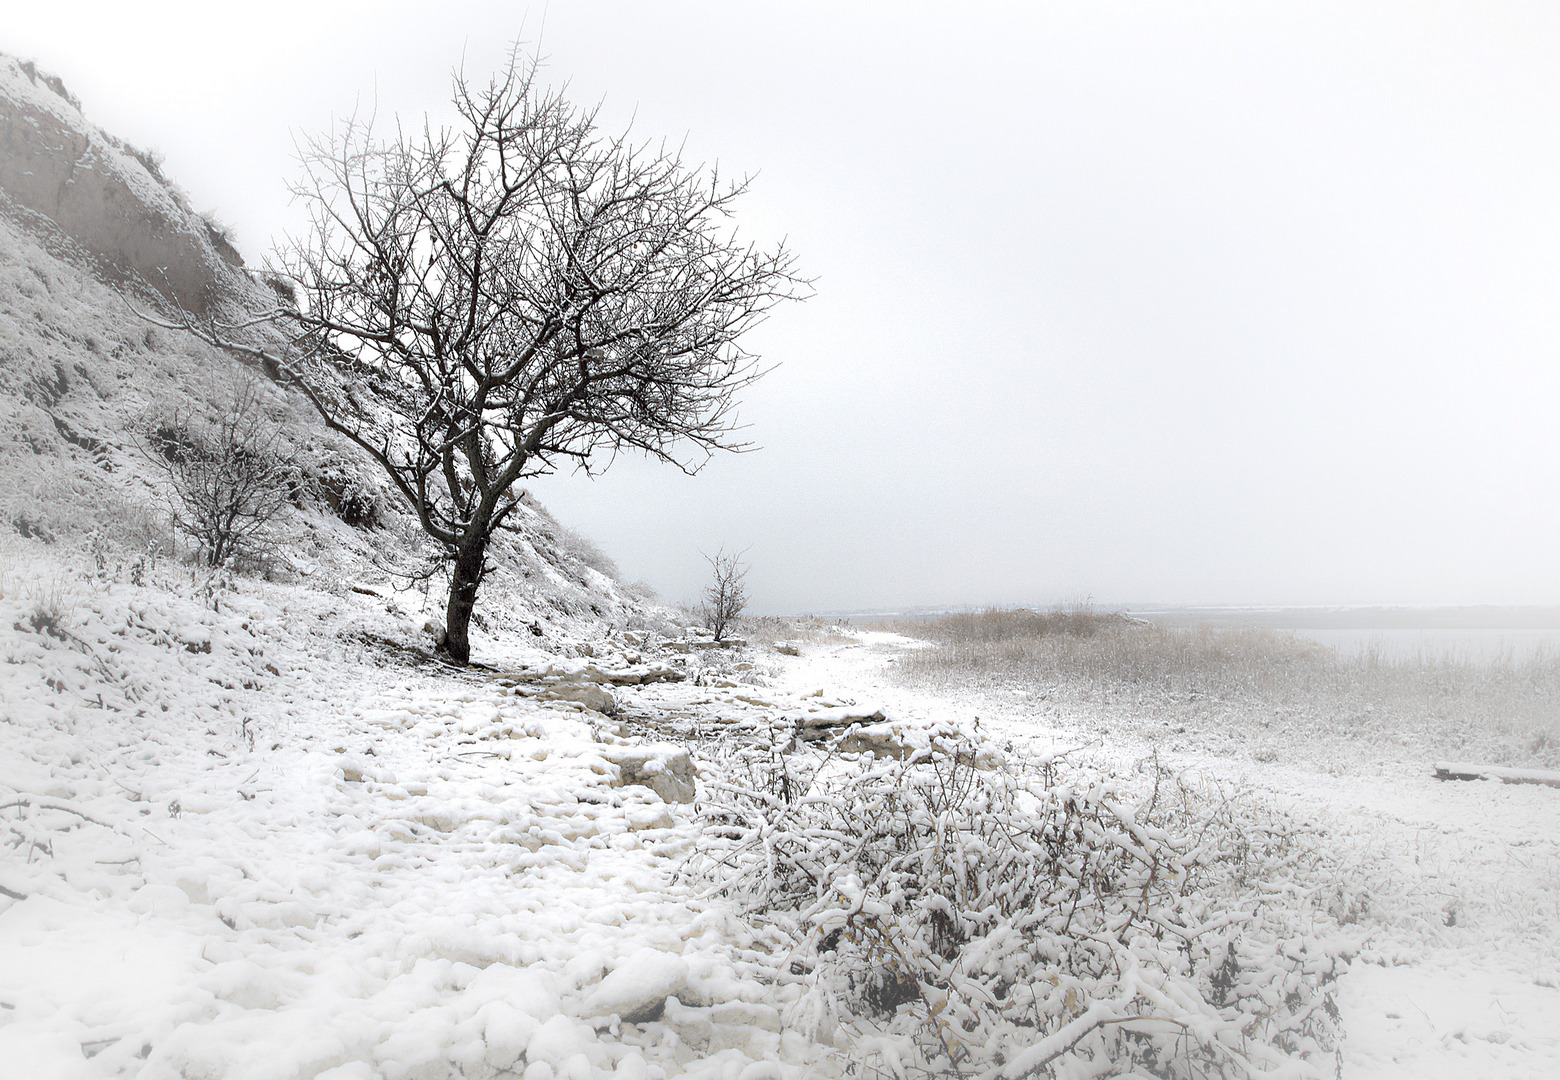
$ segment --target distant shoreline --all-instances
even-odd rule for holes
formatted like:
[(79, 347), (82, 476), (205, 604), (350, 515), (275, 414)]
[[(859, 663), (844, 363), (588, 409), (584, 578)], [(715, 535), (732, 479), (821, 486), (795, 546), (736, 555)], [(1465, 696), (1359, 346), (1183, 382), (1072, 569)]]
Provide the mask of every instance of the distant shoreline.
[[(1560, 606), (1446, 605), (1404, 606), (1235, 606), (1113, 605), (1097, 604), (1096, 610), (1116, 610), (1160, 625), (1180, 627), (1207, 625), (1296, 630), (1560, 630)], [(843, 610), (809, 613), (821, 618), (852, 623), (890, 621), (915, 622), (986, 610), (990, 607), (1031, 607), (1042, 611), (1047, 605), (1013, 604), (870, 610)]]
[(1275, 629), (1406, 630), (1560, 630), (1560, 606), (1522, 606), (1472, 605), (1465, 606), (1255, 607), (1137, 607), (1124, 609), (1131, 615), (1163, 625), (1184, 626), (1203, 624), (1261, 627)]

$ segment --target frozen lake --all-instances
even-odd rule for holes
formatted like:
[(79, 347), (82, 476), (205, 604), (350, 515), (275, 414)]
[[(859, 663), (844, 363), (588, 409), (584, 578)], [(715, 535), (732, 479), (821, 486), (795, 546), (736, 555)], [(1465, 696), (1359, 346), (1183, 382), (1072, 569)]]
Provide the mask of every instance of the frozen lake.
[(1386, 658), (1397, 659), (1420, 655), (1430, 658), (1454, 658), (1486, 663), (1494, 661), (1520, 662), (1539, 654), (1560, 655), (1560, 608), (1483, 606), (1455, 608), (1174, 608), (1130, 610), (1130, 614), (1165, 626), (1211, 625), (1233, 627), (1249, 626), (1292, 632), (1353, 655), (1374, 651)]

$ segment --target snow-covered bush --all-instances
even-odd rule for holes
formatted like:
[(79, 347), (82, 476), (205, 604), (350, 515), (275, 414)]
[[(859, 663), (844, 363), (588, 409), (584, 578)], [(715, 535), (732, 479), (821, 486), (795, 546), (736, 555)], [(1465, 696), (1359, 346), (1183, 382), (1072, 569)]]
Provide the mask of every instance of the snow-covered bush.
[(318, 460), (305, 468), (305, 476), (320, 502), (345, 524), (355, 528), (372, 528), (381, 523), (382, 493), (373, 485), (365, 481), (342, 455), (328, 450), (317, 451)]
[(1141, 777), (1115, 782), (1058, 764), (977, 770), (975, 747), (946, 739), (901, 761), (742, 749), (725, 762), (722, 780), (706, 783), (706, 841), (696, 866), (753, 918), (771, 922), (793, 946), (790, 969), (808, 988), (787, 1019), (792, 1026), (826, 1040), (837, 1028), (889, 1073), (1006, 1077), (1139, 1069), (1164, 1077), (1251, 1077), (1297, 1061), (1330, 1066), (1339, 1034), (1331, 991), (1344, 945), (1325, 906), (1338, 898), (1318, 855), (1290, 820), (1176, 777), (1152, 763)]

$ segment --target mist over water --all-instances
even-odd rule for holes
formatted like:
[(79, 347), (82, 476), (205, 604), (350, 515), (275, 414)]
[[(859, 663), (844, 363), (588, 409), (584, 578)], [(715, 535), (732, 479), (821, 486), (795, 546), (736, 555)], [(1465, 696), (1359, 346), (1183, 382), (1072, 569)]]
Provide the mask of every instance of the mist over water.
[(1172, 608), (1131, 610), (1132, 615), (1166, 626), (1260, 627), (1285, 632), (1329, 646), (1345, 658), (1374, 657), (1384, 661), (1461, 662), (1480, 664), (1520, 664), (1541, 656), (1560, 656), (1560, 608), (1481, 606), (1474, 607), (1398, 608), (1366, 607), (1324, 608)]
[[(1560, 656), (1560, 608), (1533, 606), (1394, 607), (1267, 607), (1263, 606), (1177, 607), (1122, 606), (1090, 605), (1100, 610), (1116, 610), (1163, 627), (1190, 630), (1198, 627), (1267, 629), (1313, 641), (1335, 650), (1342, 659), (1375, 658), (1386, 662), (1413, 661), (1422, 663), (1521, 664), (1537, 658)], [(908, 624), (956, 613), (984, 610), (979, 606), (825, 612), (840, 621), (860, 625), (889, 621)]]

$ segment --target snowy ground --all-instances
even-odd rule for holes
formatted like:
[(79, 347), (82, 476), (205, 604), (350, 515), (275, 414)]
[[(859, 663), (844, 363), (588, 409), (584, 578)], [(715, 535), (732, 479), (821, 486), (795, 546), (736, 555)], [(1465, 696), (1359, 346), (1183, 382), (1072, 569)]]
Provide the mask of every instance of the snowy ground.
[[(494, 670), (455, 673), (375, 642), (414, 638), (418, 616), (378, 596), (239, 582), (108, 583), (41, 564), (13, 564), (0, 606), (0, 890), (0, 1074), (7, 1077), (277, 1080), (524, 1076), (528, 1080), (689, 1076), (739, 1080), (847, 1075), (851, 1051), (802, 1037), (787, 1022), (802, 989), (780, 942), (763, 938), (676, 870), (698, 837), (691, 807), (624, 780), (623, 749), (669, 738), (688, 743), (771, 727), (815, 691), (842, 703), (872, 697), (903, 721), (953, 723), (1024, 752), (1088, 743), (1087, 720), (1040, 730), (1017, 707), (906, 692), (888, 676), (903, 642), (872, 634), (805, 644), (797, 658), (754, 649), (749, 667), (727, 658), (719, 673), (695, 654), (638, 655), (633, 640), (600, 641), (572, 659), (529, 650), (522, 638), (482, 643)], [(1560, 990), (1555, 941), (1560, 791), (1432, 781), (1419, 766), (1352, 781), (1161, 747), (1174, 763), (1272, 793), (1318, 819), (1375, 883), (1378, 931), (1344, 982), (1345, 1076), (1560, 1076)], [(1105, 742), (1087, 751), (1106, 763), (1143, 755), (1146, 745)], [(657, 680), (673, 669), (705, 677), (614, 686), (604, 677)], [(583, 706), (613, 694), (614, 719)]]
[[(527, 680), (406, 665), (353, 639), (359, 628), (396, 629), (375, 601), (244, 583), (219, 595), (215, 612), (205, 591), (69, 584), (64, 614), (35, 628), (38, 601), (14, 587), (6, 601), (0, 732), (0, 1072), (9, 1077), (362, 1078), (527, 1076), (652, 1078), (676, 1073), (733, 1080), (831, 1073), (829, 1051), (782, 1036), (779, 1010), (795, 992), (780, 984), (770, 953), (672, 875), (690, 840), (689, 809), (640, 786), (620, 787), (606, 719)], [(534, 674), (557, 658), (513, 649), (504, 668)], [(660, 692), (693, 700), (709, 700), (705, 689), (682, 683)], [(625, 671), (648, 670), (620, 655), (599, 662)], [(642, 1007), (658, 1015), (635, 1026), (617, 1020)], [(618, 688), (626, 713), (639, 689)]]
[(1371, 1078), (1560, 1077), (1560, 790), (1545, 787), (1435, 781), (1427, 761), (1408, 759), (1383, 764), (1362, 775), (1336, 775), (1176, 748), (1173, 735), (1156, 744), (1132, 738), (1099, 736), (1086, 714), (1038, 724), (1019, 701), (1005, 702), (956, 690), (934, 695), (906, 690), (892, 678), (892, 664), (912, 642), (888, 634), (865, 633), (812, 649), (790, 663), (780, 682), (795, 691), (821, 688), (882, 702), (896, 717), (979, 726), (993, 740), (1044, 754), (1081, 746), (1103, 764), (1122, 763), (1156, 751), (1174, 768), (1198, 770), (1278, 801), (1321, 826), (1372, 885), (1377, 930), (1342, 982), (1340, 1003), (1345, 1016), (1344, 1075)]

